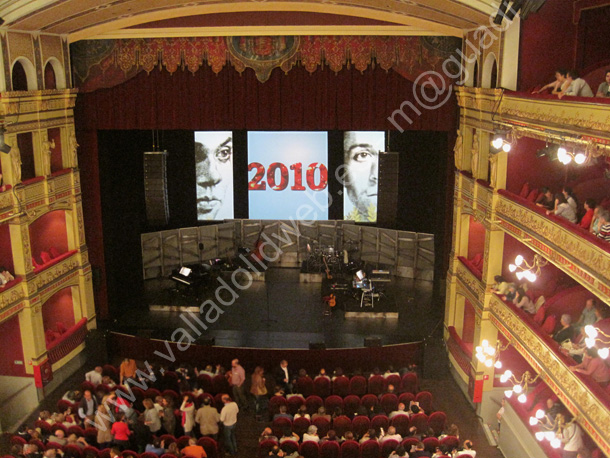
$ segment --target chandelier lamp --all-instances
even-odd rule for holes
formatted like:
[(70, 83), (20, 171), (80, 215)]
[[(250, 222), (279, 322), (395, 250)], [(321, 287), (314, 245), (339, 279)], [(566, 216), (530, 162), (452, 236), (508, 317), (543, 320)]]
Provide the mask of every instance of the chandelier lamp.
[[(585, 328), (585, 332), (586, 336), (585, 341), (587, 348), (595, 347), (598, 342), (603, 345), (610, 345), (610, 336), (599, 329), (591, 325), (587, 325)], [(598, 355), (603, 359), (607, 359), (610, 354), (610, 349), (606, 346), (599, 348), (598, 346)]]
[(522, 255), (517, 255), (513, 264), (509, 264), (509, 271), (515, 274), (518, 280), (525, 279), (530, 282), (535, 282), (540, 274), (541, 268), (547, 266), (548, 261), (541, 256), (536, 254), (531, 264), (527, 262)]
[(491, 144), (494, 149), (498, 152), (503, 151), (509, 153), (515, 145), (518, 139), (517, 135), (515, 131), (511, 129), (506, 131), (497, 131), (493, 137)]
[(576, 165), (581, 165), (585, 163), (589, 157), (586, 152), (574, 150), (570, 151), (564, 146), (560, 146), (557, 151), (557, 158), (562, 164), (567, 165), (573, 161)]
[[(536, 439), (541, 442), (545, 440), (549, 441), (551, 446), (556, 449), (560, 448), (562, 443), (560, 438), (563, 434), (564, 429), (576, 421), (576, 417), (573, 418), (567, 423), (563, 414), (557, 414), (554, 421), (550, 422), (549, 419), (544, 410), (538, 409), (535, 414), (535, 417), (530, 417), (529, 422), (531, 426), (539, 425), (543, 431), (539, 431), (535, 433)], [(544, 422), (543, 419), (547, 419)]]
[(499, 339), (497, 341), (495, 346), (491, 346), (487, 339), (482, 340), (481, 345), (476, 347), (476, 358), (484, 365), (489, 368), (493, 367), (497, 369), (502, 369), (502, 363), (499, 359), (500, 355), (500, 352), (505, 351), (511, 343), (507, 343), (503, 348)]
[(514, 375), (508, 368), (501, 377), (500, 380), (503, 384), (509, 381), (513, 384), (512, 390), (505, 390), (504, 393), (506, 398), (511, 398), (514, 394), (517, 396), (517, 400), (521, 403), (525, 403), (527, 400), (527, 394), (529, 385), (536, 382), (539, 378), (540, 374), (533, 377), (529, 371), (525, 371), (520, 379), (514, 376)]

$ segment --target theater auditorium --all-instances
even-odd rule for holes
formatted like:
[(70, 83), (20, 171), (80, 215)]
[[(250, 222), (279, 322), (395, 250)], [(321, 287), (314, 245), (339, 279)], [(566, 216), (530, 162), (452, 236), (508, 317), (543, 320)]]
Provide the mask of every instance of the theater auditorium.
[(134, 0), (0, 0), (0, 456), (18, 458), (173, 458), (290, 456), (310, 458), (475, 457), (610, 457), (610, 203), (610, 4), (603, 0), (222, 1)]

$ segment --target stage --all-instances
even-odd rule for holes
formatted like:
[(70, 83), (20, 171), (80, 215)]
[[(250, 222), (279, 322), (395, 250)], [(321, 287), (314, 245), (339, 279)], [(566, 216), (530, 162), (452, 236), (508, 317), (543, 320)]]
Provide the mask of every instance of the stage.
[[(322, 299), (332, 281), (324, 275), (320, 282), (303, 282), (299, 268), (269, 267), (262, 278), (252, 281), (246, 289), (234, 288), (236, 295), (218, 288), (222, 283), (217, 278), (196, 292), (181, 288), (168, 278), (151, 279), (144, 282), (143, 303), (125, 311), (111, 326), (112, 330), (154, 339), (170, 339), (177, 329), (186, 327), (183, 315), (189, 310), (197, 315), (202, 305), (204, 315), (215, 303), (220, 310), (216, 319), (198, 339), (198, 343), (229, 347), (268, 348), (309, 348), (310, 344), (323, 344), (328, 348), (345, 348), (362, 347), (366, 337), (378, 337), (383, 345), (423, 340), (437, 325), (442, 316), (432, 311), (440, 308), (432, 304), (432, 282), (395, 277), (383, 286), (383, 294), (372, 307), (360, 307), (360, 291), (335, 291), (337, 303), (331, 311)], [(223, 272), (220, 277), (225, 284), (232, 285), (230, 272)], [(239, 284), (244, 287), (247, 283), (243, 278)]]

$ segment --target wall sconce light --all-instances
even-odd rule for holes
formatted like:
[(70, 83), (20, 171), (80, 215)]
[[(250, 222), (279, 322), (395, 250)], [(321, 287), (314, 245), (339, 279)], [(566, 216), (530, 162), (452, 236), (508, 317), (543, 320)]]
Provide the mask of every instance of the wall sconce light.
[(511, 151), (513, 147), (516, 143), (518, 138), (514, 130), (510, 130), (506, 131), (498, 131), (494, 136), (491, 144), (498, 152), (503, 151), (507, 153)]
[[(610, 336), (592, 325), (586, 325), (585, 328), (585, 333), (587, 336), (585, 339), (585, 343), (588, 349), (589, 348), (595, 347), (597, 342), (603, 345), (610, 345)], [(606, 346), (598, 349), (598, 356), (603, 359), (607, 359), (610, 354), (610, 349)]]
[(536, 412), (535, 417), (530, 417), (529, 422), (531, 426), (539, 425), (543, 430), (535, 433), (535, 436), (538, 441), (548, 440), (552, 448), (560, 448), (562, 443), (560, 438), (558, 436), (563, 434), (564, 429), (576, 421), (576, 417), (566, 423), (564, 415), (558, 413), (554, 421), (548, 425), (542, 421), (544, 417), (548, 421), (546, 414), (541, 408)]
[(548, 261), (536, 253), (531, 264), (528, 263), (522, 255), (516, 256), (514, 264), (509, 264), (509, 271), (514, 272), (518, 280), (525, 279), (532, 283), (536, 281), (541, 272), (541, 268), (547, 266)]
[(521, 403), (525, 403), (527, 400), (527, 392), (530, 384), (535, 382), (540, 378), (540, 374), (536, 375), (536, 377), (532, 377), (529, 371), (525, 371), (520, 379), (516, 378), (510, 370), (506, 370), (499, 380), (503, 383), (510, 381), (513, 385), (512, 389), (504, 391), (506, 398), (511, 398), (513, 394), (518, 395), (517, 400)]
[(507, 343), (506, 346), (502, 347), (501, 346), (500, 340), (497, 340), (495, 347), (489, 345), (488, 340), (484, 339), (481, 343), (481, 345), (476, 347), (476, 358), (488, 368), (494, 367), (497, 369), (502, 369), (502, 363), (499, 359), (501, 352), (506, 350), (511, 343)]
[(578, 151), (575, 149), (572, 151), (570, 151), (563, 145), (558, 148), (557, 153), (557, 158), (562, 164), (567, 165), (573, 161), (578, 165), (584, 164), (589, 158), (588, 154), (582, 151)]

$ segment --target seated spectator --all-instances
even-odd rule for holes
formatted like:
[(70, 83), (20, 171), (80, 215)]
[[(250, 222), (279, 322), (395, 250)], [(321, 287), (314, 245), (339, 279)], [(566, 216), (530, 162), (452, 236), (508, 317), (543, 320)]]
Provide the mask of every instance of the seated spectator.
[(170, 454), (176, 456), (177, 458), (181, 458), (182, 456), (182, 454), (178, 448), (178, 446), (177, 442), (172, 442), (168, 447), (166, 451), (167, 454)]
[(378, 441), (378, 439), (375, 431), (376, 430), (371, 428), (361, 437), (359, 443), (363, 443), (369, 440), (373, 440)]
[(271, 457), (295, 458), (297, 458), (300, 456), (298, 451), (293, 452), (292, 454), (288, 454), (282, 450), (281, 450), (279, 446), (275, 445), (276, 446), (273, 446), (268, 456)]
[(293, 441), (298, 442), (300, 441), (300, 437), (296, 433), (292, 431), (290, 427), (286, 427), (283, 432), (283, 436), (278, 440), (280, 444), (284, 442), (289, 440)]
[(460, 433), (459, 434), (459, 429), (456, 424), (451, 424), (448, 428), (446, 432), (445, 432), (439, 436), (439, 440), (443, 439), (445, 437), (449, 436), (453, 436), (459, 439)]
[(409, 455), (406, 451), (404, 447), (405, 446), (400, 445), (390, 454), (388, 458), (398, 458), (409, 457)]
[(0, 269), (0, 287), (4, 286), (9, 282), (13, 280), (14, 280), (14, 276), (3, 266), (1, 266)]
[(320, 443), (331, 441), (332, 442), (339, 442), (339, 438), (336, 435), (336, 434), (335, 430), (330, 429), (325, 437), (320, 440)]
[(410, 458), (427, 457), (431, 457), (431, 453), (425, 450), (424, 444), (421, 442), (419, 442), (415, 445), (413, 445), (409, 455)]
[(354, 441), (355, 439), (354, 435), (352, 431), (346, 431), (344, 435), (340, 440), (341, 442), (348, 441)]
[(84, 437), (77, 437), (76, 434), (72, 434), (67, 437), (66, 441), (67, 441), (66, 445), (73, 445), (79, 447), (81, 450), (88, 446), (89, 446)]
[(309, 414), (308, 414), (306, 405), (301, 405), (299, 408), (299, 409), (295, 415), (294, 414), (294, 419), (300, 418), (302, 417), (307, 419), (311, 419)]
[(513, 303), (515, 306), (523, 310), (527, 313), (532, 314), (536, 314), (536, 309), (535, 305), (531, 300), (526, 294), (523, 288), (519, 288), (516, 292), (515, 299), (514, 297)]
[(594, 298), (590, 298), (585, 301), (585, 306), (578, 321), (574, 324), (574, 328), (578, 330), (578, 329), (583, 328), (588, 325), (591, 325), (598, 321), (595, 310), (596, 306), (596, 301)]
[(314, 425), (310, 425), (307, 430), (307, 432), (303, 434), (303, 437), (302, 442), (311, 441), (318, 443), (320, 440), (317, 433), (318, 428)]
[(600, 84), (597, 91), (596, 96), (597, 97), (610, 97), (610, 69), (606, 71), (605, 76), (605, 81)]
[(181, 450), (182, 455), (197, 458), (203, 458), (208, 457), (203, 447), (197, 444), (196, 438), (189, 438), (189, 445)]
[(608, 307), (604, 304), (596, 301), (594, 306), (596, 318), (596, 322), (608, 318), (610, 318), (610, 308)]
[(575, 361), (580, 362), (582, 361), (582, 357), (587, 348), (585, 338), (587, 337), (583, 327), (581, 327), (578, 336), (572, 341), (564, 341), (561, 345), (561, 352), (573, 358)]
[(575, 224), (577, 221), (576, 213), (573, 207), (569, 205), (566, 199), (563, 194), (556, 194), (555, 199), (555, 207), (554, 211), (547, 211), (547, 215), (553, 213), (557, 216), (562, 217)]
[(332, 375), (331, 379), (333, 382), (335, 379), (344, 375), (342, 368), (338, 367), (336, 368), (335, 368), (333, 372), (333, 377)]
[(463, 444), (463, 450), (459, 453), (462, 455), (469, 455), (473, 457), (473, 458), (476, 456), (476, 452), (477, 451), (473, 450), (473, 445), (471, 441), (470, 440), (466, 440)]
[(398, 406), (397, 410), (390, 413), (388, 418), (391, 419), (398, 415), (404, 414), (405, 415), (409, 413), (405, 411), (405, 409), (406, 407), (404, 403), (399, 403)]
[(331, 415), (327, 414), (324, 407), (322, 406), (318, 409), (317, 413), (313, 414), (311, 418), (312, 421), (316, 419), (317, 418), (321, 418), (319, 417), (325, 418), (330, 422), (332, 418), (331, 419)]
[(58, 429), (52, 434), (54, 435), (49, 436), (47, 441), (49, 442), (53, 442), (59, 444), (63, 446), (66, 445), (67, 441), (64, 431), (62, 429)]
[(102, 384), (106, 385), (110, 389), (116, 386), (116, 383), (112, 380), (110, 376), (103, 376), (102, 379)]
[(596, 236), (606, 241), (610, 241), (610, 212), (604, 209), (599, 211), (598, 215), (599, 219), (599, 232)]
[(562, 189), (562, 193), (564, 196), (567, 202), (574, 211), (576, 213), (578, 209), (578, 200), (571, 187), (565, 186)]
[(553, 194), (548, 187), (541, 188), (541, 193), (538, 197), (535, 202), (536, 205), (547, 209), (548, 210), (554, 210), (554, 198)]
[(156, 437), (154, 437), (152, 442), (151, 444), (147, 444), (145, 448), (145, 452), (153, 453), (159, 456), (165, 454), (164, 441), (160, 441), (160, 439)]
[(566, 89), (569, 84), (566, 78), (569, 71), (562, 69), (558, 69), (555, 73), (555, 81), (552, 82), (535, 91), (531, 92), (534, 94), (538, 94), (551, 90), (552, 94), (556, 94)]
[(508, 291), (508, 289), (510, 285), (510, 283), (506, 281), (504, 277), (500, 275), (496, 275), (494, 278), (495, 282), (493, 286), (492, 287), (492, 291), (495, 292), (500, 295), (505, 295)]
[(325, 369), (323, 368), (321, 368), (318, 375), (316, 376), (314, 380), (320, 377), (325, 378), (329, 380), (330, 380), (330, 378), (326, 373)]
[(293, 421), (293, 416), (287, 412), (287, 408), (285, 405), (281, 405), (279, 409), (279, 413), (274, 415), (273, 420), (274, 420), (278, 418), (286, 418), (290, 420), (291, 421)]
[(334, 420), (336, 418), (344, 415), (344, 413), (341, 407), (340, 406), (336, 406), (332, 414), (332, 420)]
[(590, 233), (595, 234), (593, 235), (597, 236), (599, 232), (600, 226), (599, 212), (604, 209), (600, 206), (597, 206), (594, 211), (592, 221), (589, 229)]
[(602, 385), (606, 385), (610, 380), (610, 371), (604, 360), (598, 356), (597, 349), (594, 347), (586, 350), (581, 363), (575, 366), (571, 366), (570, 369), (574, 372), (580, 373), (591, 376), (593, 380)]
[(585, 213), (580, 221), (579, 226), (584, 229), (589, 230), (593, 219), (596, 206), (596, 203), (594, 199), (587, 199), (584, 204)]
[(386, 378), (392, 375), (395, 375), (400, 376), (400, 373), (394, 369), (392, 365), (390, 365), (384, 374), (383, 374), (385, 379)]
[(278, 439), (273, 433), (272, 429), (268, 427), (264, 428), (264, 429), (259, 437), (259, 443), (268, 440), (278, 441)]
[(509, 302), (513, 301), (516, 295), (517, 287), (517, 286), (511, 283), (508, 287), (508, 290), (506, 294), (502, 296), (502, 299), (508, 302)]
[[(13, 453), (10, 454), (15, 458), (18, 458), (18, 456), (22, 455), (26, 458), (41, 458), (42, 456), (40, 452), (39, 451), (37, 446), (33, 444), (25, 444), (22, 451), (16, 451), (19, 452), (15, 454)], [(20, 446), (15, 446), (18, 447)]]
[(90, 371), (85, 374), (85, 380), (91, 383), (95, 386), (96, 386), (102, 383), (103, 379), (102, 372), (102, 366), (98, 366), (93, 369), (95, 370)]
[(574, 329), (572, 325), (572, 317), (568, 314), (562, 314), (560, 321), (562, 328), (553, 335), (553, 339), (557, 342), (561, 344), (563, 342), (567, 340), (571, 340), (574, 335)]
[(423, 409), (419, 406), (419, 403), (415, 401), (411, 401), (410, 403), (408, 416), (412, 416), (421, 413), (425, 413)]
[(570, 70), (568, 73), (567, 78), (569, 85), (566, 90), (561, 92), (557, 94), (559, 99), (560, 99), (564, 96), (589, 97), (593, 97), (594, 95), (592, 90), (585, 80), (579, 77), (579, 73), (574, 70)]
[(382, 443), (388, 440), (395, 440), (399, 442), (402, 440), (402, 436), (396, 432), (396, 430), (394, 426), (390, 426), (386, 434), (380, 438), (380, 443)]

